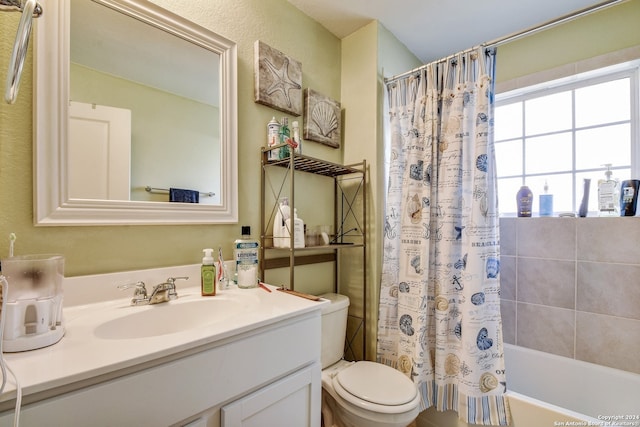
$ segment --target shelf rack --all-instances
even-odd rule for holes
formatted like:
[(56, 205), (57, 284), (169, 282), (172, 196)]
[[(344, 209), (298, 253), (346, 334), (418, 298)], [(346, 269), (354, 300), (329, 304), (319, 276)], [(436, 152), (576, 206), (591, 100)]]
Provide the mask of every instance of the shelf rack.
[[(363, 338), (362, 352), (363, 358), (366, 346), (366, 301), (367, 289), (366, 228), (367, 209), (366, 204), (366, 160), (355, 164), (343, 165), (292, 152), (289, 157), (278, 160), (269, 160), (269, 152), (285, 145), (281, 144), (273, 147), (261, 148), (261, 176), (260, 277), (264, 279), (266, 270), (278, 268), (289, 268), (289, 288), (293, 290), (295, 286), (295, 267), (305, 265), (321, 263), (334, 263), (334, 291), (339, 293), (340, 261), (339, 252), (346, 250), (362, 250), (362, 317), (358, 326)], [(284, 192), (289, 198), (289, 204), (292, 214), (296, 206), (295, 195), (295, 176), (299, 173), (306, 173), (326, 177), (334, 182), (334, 227), (335, 233), (330, 240), (331, 244), (301, 248), (294, 248), (294, 229), (291, 232), (289, 248), (274, 248), (272, 229), (278, 202)], [(274, 180), (270, 178), (270, 171), (274, 168), (285, 172), (274, 187)], [(270, 190), (274, 203), (267, 202), (267, 190)], [(287, 181), (289, 185), (288, 191), (285, 191)], [(275, 256), (267, 257), (267, 252)]]

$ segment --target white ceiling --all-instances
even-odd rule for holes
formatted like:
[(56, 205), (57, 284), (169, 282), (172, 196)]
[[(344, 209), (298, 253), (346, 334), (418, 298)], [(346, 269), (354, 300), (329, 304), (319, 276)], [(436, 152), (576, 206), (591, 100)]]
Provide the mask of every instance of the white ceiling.
[(412, 52), (424, 63), (432, 62), (457, 52), (522, 31), (594, 5), (605, 3), (601, 0), (463, 0), (287, 0), (303, 12), (317, 21), (338, 37), (342, 39), (373, 20), (377, 20), (392, 33)]

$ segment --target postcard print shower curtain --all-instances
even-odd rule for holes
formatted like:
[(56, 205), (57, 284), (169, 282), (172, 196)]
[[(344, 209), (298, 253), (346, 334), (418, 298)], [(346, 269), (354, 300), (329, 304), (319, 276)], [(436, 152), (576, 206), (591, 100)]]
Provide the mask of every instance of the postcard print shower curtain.
[(493, 74), (496, 51), (478, 48), (426, 66), (416, 73), (387, 83), (391, 134), (391, 154), (385, 220), (378, 334), (378, 361), (398, 368), (418, 383), (422, 396), (422, 409), (434, 406), (439, 410), (456, 410), (461, 420), (474, 424), (507, 425), (510, 417), (507, 399), (500, 310), (500, 271), (496, 173), (493, 140)]

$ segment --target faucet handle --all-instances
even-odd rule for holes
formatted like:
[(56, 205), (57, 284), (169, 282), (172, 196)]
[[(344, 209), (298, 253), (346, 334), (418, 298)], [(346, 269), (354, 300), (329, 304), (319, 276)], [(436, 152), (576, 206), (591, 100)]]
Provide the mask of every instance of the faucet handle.
[(178, 280), (187, 280), (190, 278), (187, 276), (182, 276), (180, 277), (170, 277), (166, 279), (167, 283), (169, 283), (175, 286), (175, 281)]
[(123, 290), (129, 289), (135, 287), (135, 294), (142, 294), (142, 293), (146, 295), (146, 289), (145, 285), (143, 281), (137, 281), (139, 282), (134, 282), (117, 286), (118, 289)]
[(176, 289), (175, 282), (177, 280), (187, 280), (190, 278), (186, 276), (182, 276), (180, 277), (170, 277), (166, 279), (166, 282), (169, 286), (168, 293), (168, 297), (170, 300), (174, 300), (178, 297)]
[(145, 285), (143, 281), (140, 281), (117, 286), (118, 289), (123, 290), (129, 289), (135, 287), (133, 298), (131, 302), (132, 305), (137, 305), (141, 302), (147, 300), (147, 291)]

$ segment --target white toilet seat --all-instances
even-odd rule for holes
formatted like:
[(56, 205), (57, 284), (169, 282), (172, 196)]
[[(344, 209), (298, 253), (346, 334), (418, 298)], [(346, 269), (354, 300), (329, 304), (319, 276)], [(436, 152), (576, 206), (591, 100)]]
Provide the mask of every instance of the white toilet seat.
[(415, 409), (419, 403), (420, 396), (414, 383), (399, 371), (382, 364), (365, 361), (359, 361), (341, 370), (332, 378), (332, 385), (336, 393), (343, 399), (353, 405), (369, 411), (385, 414), (400, 414)]

